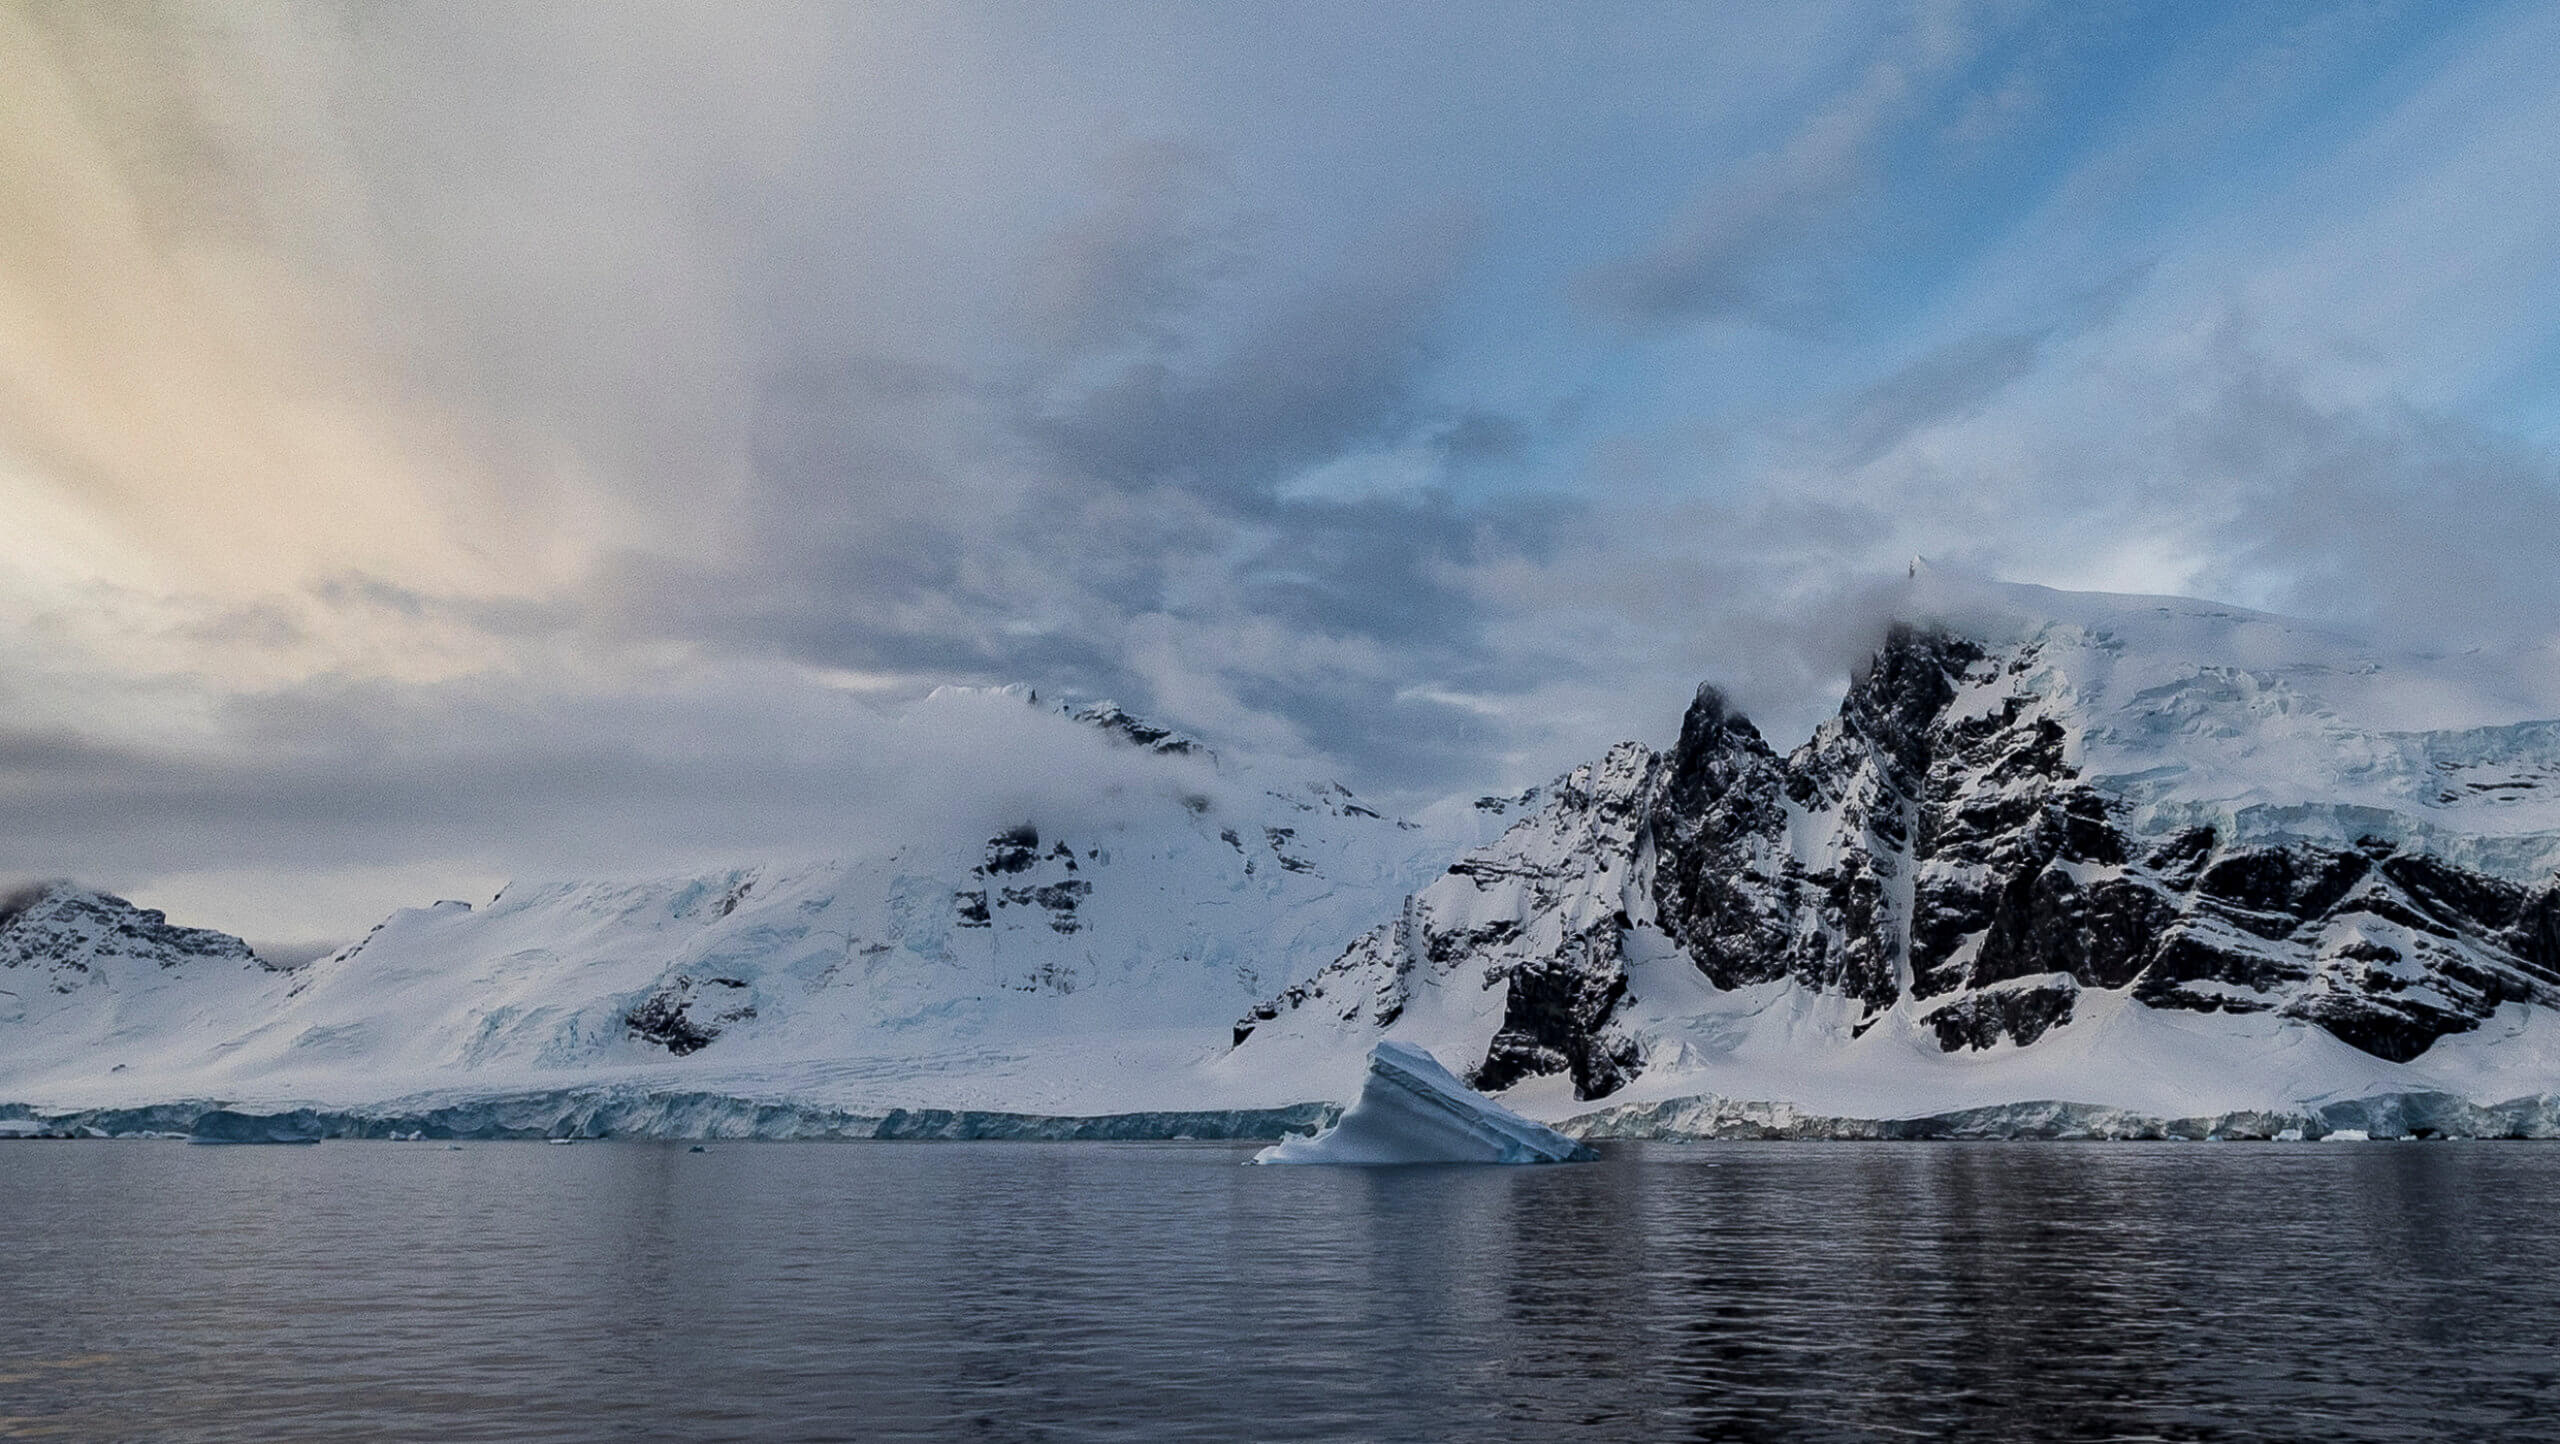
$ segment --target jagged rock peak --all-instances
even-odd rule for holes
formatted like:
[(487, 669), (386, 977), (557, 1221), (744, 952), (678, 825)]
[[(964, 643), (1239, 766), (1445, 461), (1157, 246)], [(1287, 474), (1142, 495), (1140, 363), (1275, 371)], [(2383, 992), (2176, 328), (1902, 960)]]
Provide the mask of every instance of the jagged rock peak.
[(1399, 917), (1365, 934), (1316, 975), (1250, 1010), (1235, 1026), (1239, 1046), (1262, 1030), (1385, 1029), (1414, 1012), (1422, 1027), (1438, 1028), (1454, 996), (1480, 1015), (1489, 1035), (1465, 1070), (1470, 1086), (1496, 1090), (1537, 1075), (1568, 1074), (1579, 1097), (1602, 1097), (1622, 1086), (1640, 1060), (1632, 1041), (1609, 1025), (1627, 986), (1620, 951), (1631, 921), (1630, 900), (1642, 897), (1642, 831), (1661, 773), (1659, 756), (1639, 743), (1624, 743), (1545, 788), (1546, 802), (1521, 815), (1496, 842), (1466, 852), (1442, 877), (1407, 901)]
[(1731, 746), (1767, 750), (1767, 745), (1755, 726), (1731, 703), (1726, 694), (1712, 683), (1701, 683), (1684, 715), (1678, 748), (1682, 754)]
[(1078, 708), (1062, 708), (1074, 721), (1097, 728), (1127, 743), (1166, 755), (1210, 755), (1210, 750), (1197, 740), (1132, 715), (1111, 700), (1103, 700)]
[(1854, 1003), (1852, 1038), (1891, 1013), (1948, 1052), (2031, 1045), (2072, 1021), (2085, 993), (2105, 992), (2146, 1009), (2272, 1017), (2309, 1026), (2384, 1060), (2407, 1061), (2516, 1001), (2560, 1005), (2560, 723), (2504, 721), (2457, 731), (2405, 730), (2409, 721), (2514, 705), (2474, 672), (2437, 687), (2440, 659), (2382, 657), (2332, 633), (2260, 614), (2180, 599), (2091, 597), (1982, 586), (1915, 568), (1935, 620), (1896, 623), (1853, 677), (1837, 714), (1782, 758), (1714, 686), (1700, 687), (1667, 759), (1631, 745), (1519, 802), (1491, 798), (1479, 808), (1516, 821), (1322, 974), (1248, 1015), (1239, 1039), (1286, 1034), (1310, 1013), (1350, 1027), (1467, 1030), (1482, 1041), (1471, 1075), (1480, 1087), (1569, 1072), (1578, 1097), (1601, 1097), (1644, 1069), (1647, 1038), (1628, 1023), (1630, 948), (1671, 951), (1720, 992), (1783, 984)]
[(50, 975), (58, 989), (71, 986), (103, 969), (134, 964), (166, 970), (205, 959), (218, 963), (256, 962), (254, 952), (239, 938), (213, 930), (171, 925), (160, 910), (140, 908), (120, 897), (62, 880), (21, 886), (0, 899), (0, 968), (40, 970)]
[(0, 892), (0, 931), (4, 931), (19, 917), (41, 902), (54, 891), (73, 886), (66, 878), (23, 883)]

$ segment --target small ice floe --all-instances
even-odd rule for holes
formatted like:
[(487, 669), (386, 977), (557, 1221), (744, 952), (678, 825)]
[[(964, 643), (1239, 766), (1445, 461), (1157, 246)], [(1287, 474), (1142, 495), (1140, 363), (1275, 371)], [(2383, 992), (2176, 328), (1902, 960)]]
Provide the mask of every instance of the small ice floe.
[(567, 1146), (576, 1142), (574, 1138), (564, 1137), (553, 1137), (546, 1140), (548, 1144), (559, 1146)]
[(2322, 1140), (2326, 1142), (2371, 1142), (2369, 1130), (2363, 1129), (2342, 1129), (2330, 1130)]
[(2305, 1136), (2301, 1128), (2295, 1127), (2288, 1127), (2277, 1132), (2273, 1137), (2273, 1141), (2281, 1143), (2298, 1143), (2304, 1141)]
[(1590, 1161), (1598, 1156), (1589, 1147), (1514, 1113), (1464, 1085), (1423, 1048), (1390, 1039), (1374, 1046), (1361, 1094), (1335, 1125), (1311, 1136), (1292, 1137), (1257, 1153), (1252, 1163), (1377, 1165), (1461, 1163), (1520, 1164)]

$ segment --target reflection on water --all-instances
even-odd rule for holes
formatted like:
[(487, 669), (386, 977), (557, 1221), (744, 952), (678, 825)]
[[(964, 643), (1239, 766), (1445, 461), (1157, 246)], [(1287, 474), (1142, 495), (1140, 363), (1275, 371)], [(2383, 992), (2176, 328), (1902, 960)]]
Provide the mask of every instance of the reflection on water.
[(1598, 1166), (1541, 1169), (1247, 1170), (1228, 1146), (962, 1144), (465, 1146), (334, 1143), (308, 1150), (28, 1142), (0, 1148), (0, 1437), (583, 1439), (1839, 1439), (1933, 1437), (2216, 1440), (2560, 1437), (2560, 1149), (2531, 1145), (1729, 1145), (1619, 1148)]

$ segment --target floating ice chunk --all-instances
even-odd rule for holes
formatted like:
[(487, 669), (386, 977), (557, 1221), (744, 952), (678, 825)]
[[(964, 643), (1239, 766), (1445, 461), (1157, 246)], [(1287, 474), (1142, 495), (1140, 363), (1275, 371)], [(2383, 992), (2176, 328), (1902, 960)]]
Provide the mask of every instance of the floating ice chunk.
[(1510, 1111), (1462, 1084), (1424, 1049), (1390, 1039), (1374, 1046), (1361, 1095), (1334, 1126), (1310, 1137), (1289, 1138), (1256, 1154), (1254, 1163), (1376, 1165), (1430, 1163), (1528, 1164), (1592, 1160), (1598, 1156), (1588, 1147)]
[(2332, 1142), (2364, 1142), (2371, 1141), (2371, 1135), (2367, 1129), (2341, 1128), (2333, 1130), (2326, 1134), (2323, 1141)]

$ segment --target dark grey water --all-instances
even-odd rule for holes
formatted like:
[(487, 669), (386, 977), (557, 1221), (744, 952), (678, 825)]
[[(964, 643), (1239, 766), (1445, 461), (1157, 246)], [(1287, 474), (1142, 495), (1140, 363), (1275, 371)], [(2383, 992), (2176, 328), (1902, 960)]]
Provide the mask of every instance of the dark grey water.
[(1735, 1145), (1619, 1148), (1598, 1166), (1547, 1169), (1245, 1170), (1224, 1146), (973, 1144), (464, 1146), (333, 1143), (301, 1150), (33, 1142), (0, 1146), (0, 1436), (142, 1439), (1378, 1439), (2522, 1439), (2560, 1435), (2560, 1149), (2529, 1145)]

